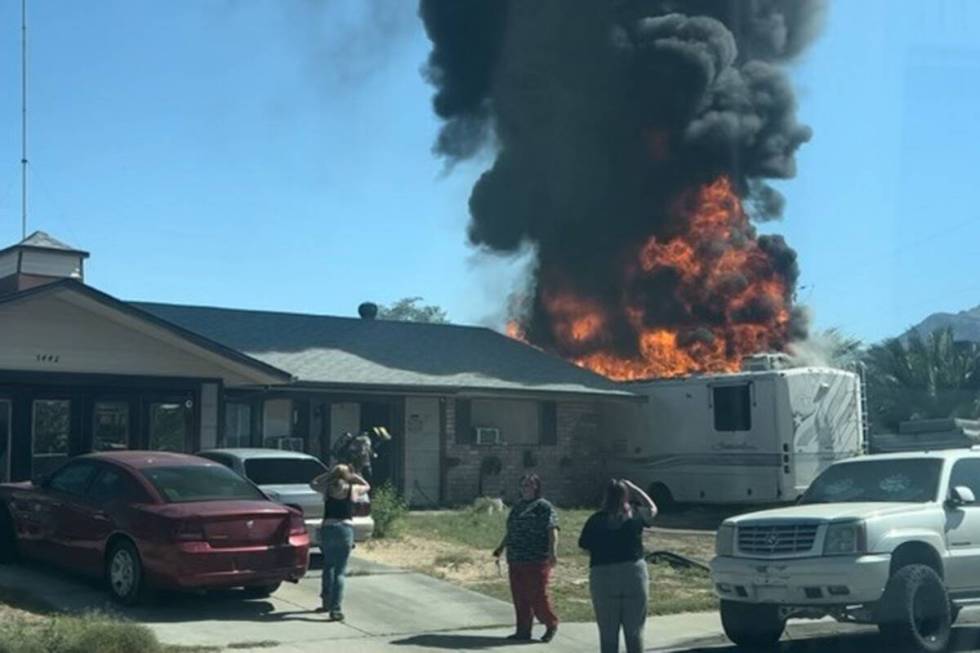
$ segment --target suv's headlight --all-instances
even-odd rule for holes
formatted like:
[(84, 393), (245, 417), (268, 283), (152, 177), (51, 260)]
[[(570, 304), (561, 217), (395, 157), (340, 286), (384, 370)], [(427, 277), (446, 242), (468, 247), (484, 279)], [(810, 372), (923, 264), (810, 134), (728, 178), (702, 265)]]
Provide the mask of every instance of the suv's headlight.
[(718, 529), (716, 533), (716, 554), (719, 556), (733, 556), (734, 548), (735, 526), (730, 524), (722, 524)]
[(850, 555), (864, 552), (866, 545), (865, 522), (853, 521), (847, 522), (832, 523), (828, 526), (825, 537), (823, 555)]

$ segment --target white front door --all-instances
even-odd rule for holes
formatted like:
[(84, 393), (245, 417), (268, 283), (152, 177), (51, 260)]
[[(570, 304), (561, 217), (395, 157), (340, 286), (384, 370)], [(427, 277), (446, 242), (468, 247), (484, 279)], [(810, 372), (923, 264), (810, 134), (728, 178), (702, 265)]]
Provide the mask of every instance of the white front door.
[(12, 442), (11, 433), (11, 420), (12, 406), (10, 401), (5, 399), (0, 399), (0, 482), (8, 482), (11, 477), (11, 458), (10, 451)]
[(405, 459), (405, 493), (410, 506), (433, 506), (438, 504), (440, 485), (440, 449), (441, 415), (439, 399), (424, 397), (407, 397), (405, 401), (405, 441), (404, 445)]

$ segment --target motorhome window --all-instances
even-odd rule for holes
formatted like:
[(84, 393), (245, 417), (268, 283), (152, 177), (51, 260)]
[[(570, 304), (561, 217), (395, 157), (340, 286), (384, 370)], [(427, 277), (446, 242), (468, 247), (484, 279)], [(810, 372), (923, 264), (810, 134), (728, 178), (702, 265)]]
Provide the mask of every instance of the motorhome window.
[(714, 426), (716, 431), (730, 432), (737, 431), (751, 431), (751, 407), (750, 384), (741, 385), (719, 386), (713, 388)]

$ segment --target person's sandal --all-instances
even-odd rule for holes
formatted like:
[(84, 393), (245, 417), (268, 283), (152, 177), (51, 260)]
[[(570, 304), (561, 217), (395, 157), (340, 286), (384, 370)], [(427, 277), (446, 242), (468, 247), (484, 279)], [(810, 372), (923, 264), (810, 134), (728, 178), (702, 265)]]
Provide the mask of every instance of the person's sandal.
[(515, 641), (530, 641), (531, 637), (530, 633), (525, 634), (523, 633), (515, 632), (504, 639)]
[(558, 628), (557, 626), (552, 626), (547, 628), (540, 641), (546, 643), (551, 642), (557, 632)]

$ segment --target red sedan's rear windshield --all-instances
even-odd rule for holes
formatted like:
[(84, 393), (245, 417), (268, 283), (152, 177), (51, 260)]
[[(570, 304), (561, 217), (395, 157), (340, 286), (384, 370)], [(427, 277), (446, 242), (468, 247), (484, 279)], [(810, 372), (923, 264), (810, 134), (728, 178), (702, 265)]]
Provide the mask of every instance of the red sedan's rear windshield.
[(307, 485), (316, 477), (326, 471), (325, 467), (317, 461), (308, 459), (294, 458), (256, 458), (245, 461), (245, 475), (257, 485), (296, 484)]
[(174, 503), (226, 500), (265, 500), (266, 498), (256, 487), (228, 468), (216, 465), (202, 465), (146, 468), (140, 471), (152, 483), (167, 502)]

